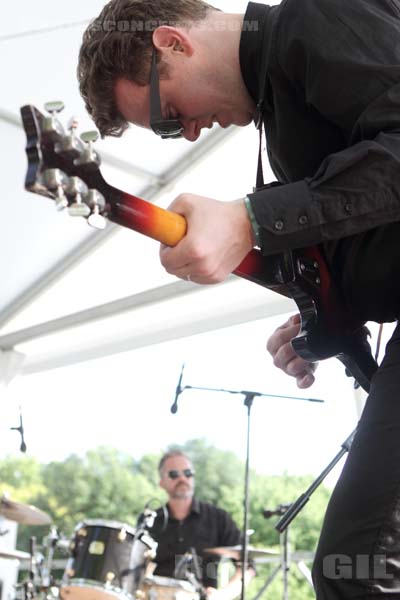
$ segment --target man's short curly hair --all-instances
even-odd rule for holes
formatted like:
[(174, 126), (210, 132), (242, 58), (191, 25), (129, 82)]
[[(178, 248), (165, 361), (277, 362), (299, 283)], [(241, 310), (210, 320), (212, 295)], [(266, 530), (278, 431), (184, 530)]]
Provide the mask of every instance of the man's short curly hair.
[(210, 10), (218, 10), (202, 0), (111, 0), (102, 10), (100, 14), (88, 27), (84, 33), (80, 52), (77, 72), (81, 94), (85, 102), (87, 110), (94, 120), (102, 136), (109, 135), (119, 137), (129, 125), (117, 109), (114, 94), (114, 86), (117, 78), (123, 78), (141, 85), (148, 84), (150, 76), (150, 62), (152, 51), (152, 34), (157, 27), (164, 24), (178, 26), (184, 26), (204, 19)]

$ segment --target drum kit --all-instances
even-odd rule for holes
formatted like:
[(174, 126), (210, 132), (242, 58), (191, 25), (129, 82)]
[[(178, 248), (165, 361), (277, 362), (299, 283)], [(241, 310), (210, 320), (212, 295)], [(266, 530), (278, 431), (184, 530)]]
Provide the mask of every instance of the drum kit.
[[(45, 536), (41, 545), (36, 544), (36, 538), (31, 538), (30, 552), (0, 548), (0, 585), (1, 583), (1, 559), (19, 561), (27, 572), (27, 578), (15, 585), (15, 594), (6, 600), (199, 600), (200, 595), (193, 584), (187, 581), (153, 575), (157, 544), (149, 533), (155, 516), (155, 512), (145, 509), (143, 522), (135, 528), (123, 522), (99, 519), (86, 519), (78, 524), (71, 539), (65, 538), (51, 524), (51, 518), (46, 513), (31, 505), (22, 504), (3, 497), (0, 501), (0, 524), (6, 520), (25, 525), (50, 526), (50, 533)], [(53, 560), (56, 550), (66, 557), (65, 566), (62, 576), (58, 581), (54, 575), (60, 561)]]
[[(88, 519), (78, 523), (71, 540), (60, 535), (53, 525), (40, 546), (36, 544), (36, 538), (31, 538), (29, 553), (18, 550), (0, 549), (0, 559), (23, 561), (29, 565), (27, 579), (16, 585), (15, 600), (54, 600), (58, 598), (62, 600), (135, 600), (139, 597), (147, 598), (149, 593), (143, 595), (138, 592), (143, 588), (147, 570), (156, 553), (157, 544), (148, 532), (152, 524), (155, 513), (151, 511), (145, 511), (143, 522), (138, 528), (116, 521), (97, 519)], [(33, 506), (21, 504), (3, 497), (0, 501), (0, 518), (26, 525), (52, 525), (50, 516)], [(62, 578), (58, 581), (54, 575), (56, 568), (54, 557), (56, 550), (68, 555)]]
[[(201, 600), (204, 594), (201, 584), (193, 575), (193, 571), (189, 569), (185, 579), (176, 579), (154, 575), (157, 544), (150, 534), (155, 515), (154, 511), (145, 509), (142, 523), (136, 528), (122, 522), (99, 519), (86, 519), (78, 524), (71, 539), (63, 537), (52, 524), (49, 515), (33, 506), (16, 502), (4, 497), (0, 499), (0, 524), (4, 519), (25, 525), (50, 526), (50, 533), (44, 537), (42, 545), (36, 545), (36, 538), (31, 538), (30, 552), (0, 548), (0, 559), (19, 561), (28, 566), (26, 579), (15, 585), (15, 595), (6, 600)], [(241, 546), (206, 548), (204, 553), (241, 561)], [(277, 554), (276, 551), (248, 546), (248, 558), (256, 561), (258, 557)], [(57, 579), (54, 574), (60, 561), (53, 560), (56, 550), (66, 557), (62, 562), (65, 566), (61, 579)]]

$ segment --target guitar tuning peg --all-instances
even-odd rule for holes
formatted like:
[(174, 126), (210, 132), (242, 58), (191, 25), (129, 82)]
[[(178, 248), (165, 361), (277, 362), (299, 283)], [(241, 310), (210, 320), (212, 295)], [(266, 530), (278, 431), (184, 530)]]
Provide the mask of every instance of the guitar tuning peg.
[(89, 144), (92, 143), (96, 142), (99, 137), (99, 134), (97, 130), (91, 130), (89, 131), (83, 132), (80, 137), (81, 137), (82, 141)]
[(61, 140), (64, 135), (64, 131), (63, 127), (57, 118), (58, 113), (62, 111), (64, 107), (64, 103), (61, 101), (54, 101), (48, 102), (44, 105), (46, 111), (48, 112), (50, 116), (44, 116), (41, 126), (43, 136), (54, 142)]
[(105, 210), (105, 199), (101, 193), (94, 189), (89, 189), (87, 196), (85, 200), (91, 209), (92, 212), (88, 218), (88, 224), (97, 229), (103, 230), (106, 226), (106, 220), (101, 213)]
[(68, 123), (69, 134), (62, 136), (59, 142), (55, 146), (55, 151), (64, 157), (73, 159), (77, 158), (81, 155), (84, 150), (84, 146), (82, 142), (76, 134), (76, 130), (78, 126), (78, 121), (76, 117), (71, 117)]
[(78, 118), (75, 116), (73, 116), (69, 119), (67, 127), (70, 132), (75, 132), (78, 127)]
[(85, 167), (94, 168), (99, 166), (101, 162), (100, 157), (93, 147), (94, 142), (98, 139), (99, 135), (98, 131), (94, 130), (90, 130), (81, 134), (80, 138), (86, 145), (80, 157), (74, 161), (75, 165), (84, 165)]
[(66, 192), (67, 196), (72, 198), (72, 201), (69, 205), (68, 210), (70, 216), (78, 216), (87, 217), (91, 214), (91, 210), (88, 205), (82, 197), (88, 194), (88, 189), (86, 185), (80, 178), (74, 176), (70, 177), (66, 188)]
[(68, 206), (68, 200), (64, 192), (64, 189), (68, 180), (67, 176), (59, 169), (46, 169), (42, 175), (42, 180), (44, 185), (46, 189), (50, 191), (52, 196), (55, 201), (55, 205), (57, 210), (62, 210)]
[(98, 205), (95, 205), (91, 214), (89, 215), (88, 220), (88, 224), (94, 228), (100, 230), (104, 230), (106, 226), (106, 220), (103, 215), (100, 214), (100, 210)]
[(58, 114), (59, 113), (63, 110), (65, 106), (64, 102), (60, 101), (51, 101), (46, 103), (45, 103), (44, 107), (46, 111), (53, 115), (54, 115), (54, 113)]

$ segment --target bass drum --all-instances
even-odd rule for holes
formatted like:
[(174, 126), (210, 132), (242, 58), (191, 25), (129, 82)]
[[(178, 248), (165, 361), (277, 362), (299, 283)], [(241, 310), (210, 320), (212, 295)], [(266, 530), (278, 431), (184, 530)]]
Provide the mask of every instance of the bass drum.
[(136, 591), (141, 585), (148, 562), (154, 557), (157, 544), (147, 533), (141, 532), (139, 537), (135, 537), (135, 529), (124, 523), (102, 520), (85, 520), (76, 527), (75, 534), (71, 543), (71, 556), (66, 567), (60, 589), (61, 600), (133, 600)]
[(142, 594), (136, 594), (145, 600), (199, 600), (200, 596), (191, 583), (185, 580), (181, 580), (159, 576), (151, 576), (144, 579), (141, 589)]

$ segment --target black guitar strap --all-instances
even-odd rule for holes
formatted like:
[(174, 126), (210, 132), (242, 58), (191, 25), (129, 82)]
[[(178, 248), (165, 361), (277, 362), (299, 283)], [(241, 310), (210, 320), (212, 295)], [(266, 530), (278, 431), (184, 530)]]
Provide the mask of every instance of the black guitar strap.
[(264, 181), (262, 161), (262, 143), (264, 119), (263, 118), (264, 112), (270, 110), (270, 106), (266, 103), (265, 96), (265, 92), (267, 77), (267, 60), (270, 52), (268, 52), (271, 39), (268, 35), (268, 28), (265, 21), (264, 26), (263, 37), (261, 49), (261, 60), (259, 78), (259, 85), (258, 98), (254, 121), (255, 125), (259, 132), (259, 145), (258, 162), (256, 180), (256, 186), (253, 191), (258, 191), (264, 187)]

